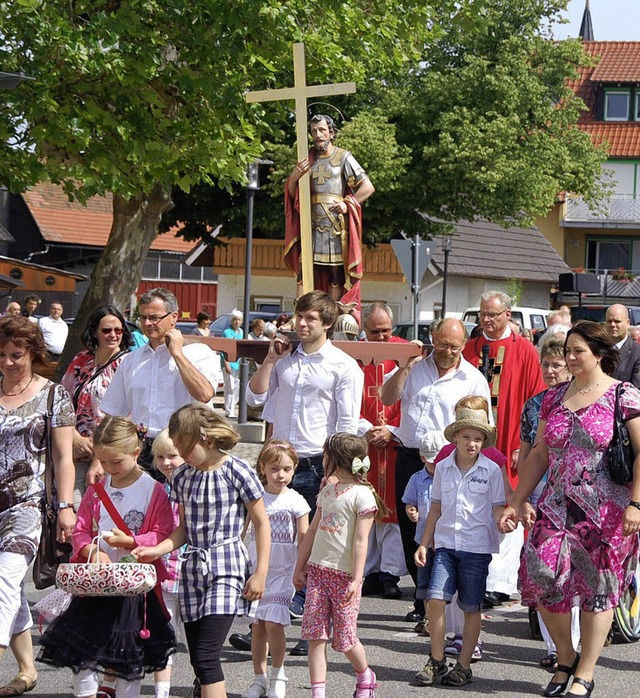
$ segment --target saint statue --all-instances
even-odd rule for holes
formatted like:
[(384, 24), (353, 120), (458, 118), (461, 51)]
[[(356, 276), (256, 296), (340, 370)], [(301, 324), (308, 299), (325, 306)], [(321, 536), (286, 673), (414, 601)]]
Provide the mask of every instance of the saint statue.
[(298, 162), (286, 182), (285, 193), (286, 234), (284, 259), (287, 266), (296, 274), (298, 283), (298, 296), (301, 295), (300, 224), (298, 197), (298, 182), (305, 173), (310, 172), (312, 246), (313, 250), (314, 289), (326, 291), (338, 302), (360, 304), (359, 282), (363, 272), (362, 247), (362, 218), (361, 205), (374, 191), (374, 187), (364, 171), (351, 153), (333, 144), (337, 127), (328, 115), (314, 115), (309, 122), (309, 132), (314, 143), (308, 158)]

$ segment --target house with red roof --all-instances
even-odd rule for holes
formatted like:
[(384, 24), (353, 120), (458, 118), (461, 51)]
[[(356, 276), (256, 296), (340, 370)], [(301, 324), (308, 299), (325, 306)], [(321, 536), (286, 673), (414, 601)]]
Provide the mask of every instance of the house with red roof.
[[(571, 83), (572, 90), (584, 101), (587, 109), (580, 118), (578, 127), (589, 133), (595, 143), (605, 145), (608, 155), (602, 176), (610, 185), (610, 195), (591, 208), (581, 197), (568, 193), (546, 219), (538, 221), (538, 226), (571, 268), (596, 272), (607, 278), (608, 290), (603, 288), (605, 297), (638, 298), (640, 290), (633, 281), (640, 273), (640, 42), (583, 40), (583, 45), (587, 54), (593, 58), (592, 65), (580, 69), (578, 78)], [(590, 19), (582, 22), (581, 39), (594, 38)], [(587, 20), (589, 11), (588, 3), (584, 14)]]
[[(88, 285), (90, 275), (108, 239), (112, 223), (112, 198), (110, 194), (92, 197), (85, 205), (70, 201), (61, 186), (49, 183), (41, 183), (19, 194), (8, 194), (5, 190), (0, 197), (0, 224), (8, 230), (13, 241), (4, 242), (1, 252), (14, 259), (62, 270), (78, 275), (73, 293), (64, 293), (56, 288), (48, 290), (31, 288), (26, 284), (11, 294), (19, 303), (27, 293), (36, 291), (42, 299), (44, 308), (54, 299), (63, 302), (65, 316), (74, 316)], [(136, 291), (137, 296), (153, 287), (160, 286), (167, 288), (177, 296), (183, 317), (194, 319), (199, 311), (205, 310), (215, 317), (217, 313), (217, 278), (211, 267), (191, 267), (183, 261), (193, 247), (193, 243), (187, 242), (172, 230), (158, 236), (154, 241), (144, 263), (143, 275)]]

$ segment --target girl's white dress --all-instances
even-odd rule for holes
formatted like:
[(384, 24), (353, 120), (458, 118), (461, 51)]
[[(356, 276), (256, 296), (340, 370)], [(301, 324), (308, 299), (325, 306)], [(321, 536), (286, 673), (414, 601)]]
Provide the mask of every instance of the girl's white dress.
[[(310, 508), (305, 499), (298, 493), (288, 488), (276, 496), (265, 491), (263, 498), (271, 528), (271, 547), (265, 594), (259, 602), (255, 615), (255, 621), (266, 620), (285, 626), (290, 625), (289, 605), (294, 593), (293, 576), (298, 552), (297, 529), (297, 519), (309, 513)], [(246, 541), (250, 559), (253, 569), (257, 560), (254, 530), (251, 524), (247, 532)]]

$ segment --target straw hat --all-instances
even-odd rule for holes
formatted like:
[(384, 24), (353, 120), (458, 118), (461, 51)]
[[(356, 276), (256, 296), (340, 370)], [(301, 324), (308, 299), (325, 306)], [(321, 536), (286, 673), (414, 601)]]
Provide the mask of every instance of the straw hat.
[(485, 441), (484, 448), (492, 447), (495, 443), (495, 428), (488, 423), (487, 413), (481, 409), (476, 410), (468, 408), (464, 408), (456, 412), (456, 421), (448, 426), (443, 433), (445, 437), (449, 442), (454, 442), (454, 435), (459, 431), (466, 428), (474, 429), (481, 432), (486, 436)]

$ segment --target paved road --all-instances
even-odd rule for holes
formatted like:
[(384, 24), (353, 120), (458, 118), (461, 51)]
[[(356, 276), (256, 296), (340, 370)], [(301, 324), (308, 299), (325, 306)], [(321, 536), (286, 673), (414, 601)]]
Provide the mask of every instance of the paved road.
[[(545, 653), (543, 644), (530, 639), (526, 610), (517, 603), (485, 614), (483, 636), (485, 647), (484, 659), (473, 666), (474, 677), (472, 682), (458, 691), (469, 697), (492, 696), (537, 696), (551, 676), (537, 666), (538, 662)], [(370, 663), (378, 675), (379, 687), (376, 698), (399, 698), (403, 696), (430, 696), (446, 688), (425, 688), (412, 685), (413, 674), (422, 667), (428, 654), (429, 640), (412, 632), (412, 624), (404, 623), (403, 616), (410, 608), (410, 579), (405, 577), (401, 584), (405, 599), (391, 601), (371, 597), (363, 599), (359, 621), (360, 636), (367, 650)], [(635, 698), (639, 692), (637, 687), (640, 645), (614, 645), (604, 649), (596, 679), (595, 697)], [(223, 657), (229, 697), (238, 698), (251, 682), (252, 670), (249, 654), (236, 651), (227, 645)], [(327, 696), (345, 698), (353, 694), (354, 680), (352, 671), (344, 657), (330, 650), (330, 667)], [(71, 672), (40, 665), (40, 683), (30, 696), (71, 696)], [(286, 669), (289, 680), (287, 695), (291, 698), (309, 698), (310, 692), (305, 658), (287, 658)], [(193, 678), (185, 648), (181, 645), (174, 671), (171, 695), (175, 698), (190, 698)], [(0, 669), (0, 685), (15, 674), (15, 663), (9, 654)], [(257, 453), (258, 446), (242, 444), (235, 449), (238, 454), (252, 461)], [(297, 621), (289, 630), (289, 646), (293, 647), (299, 637), (300, 627)], [(143, 696), (153, 696), (152, 679), (146, 679), (143, 688)], [(234, 624), (233, 632), (244, 632), (248, 626), (242, 618)], [(43, 594), (30, 586), (28, 596), (31, 601), (36, 602)], [(36, 650), (40, 631), (34, 626), (33, 636)]]

